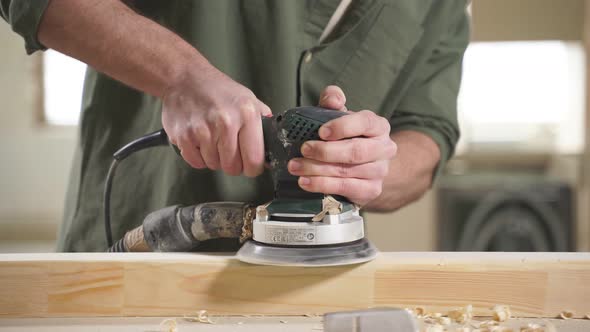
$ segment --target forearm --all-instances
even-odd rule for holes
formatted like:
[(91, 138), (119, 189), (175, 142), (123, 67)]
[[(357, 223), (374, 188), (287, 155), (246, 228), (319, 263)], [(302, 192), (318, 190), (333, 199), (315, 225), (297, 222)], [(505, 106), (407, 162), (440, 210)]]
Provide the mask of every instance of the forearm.
[(112, 77), (132, 87), (158, 97), (163, 97), (168, 88), (181, 78), (187, 68), (199, 67), (200, 70), (212, 70), (207, 60), (194, 48), (177, 35), (158, 24), (136, 13), (119, 0), (53, 0), (49, 4), (45, 12), (38, 31), (38, 38), (45, 46), (71, 56)]
[(383, 190), (380, 196), (366, 205), (365, 210), (372, 211), (386, 212), (395, 210), (419, 198), (431, 187), (433, 172), (440, 159), (440, 152), (436, 143), (428, 136), (419, 132), (413, 131), (401, 131), (390, 135), (398, 148), (396, 157), (390, 163), (389, 172), (383, 183)]

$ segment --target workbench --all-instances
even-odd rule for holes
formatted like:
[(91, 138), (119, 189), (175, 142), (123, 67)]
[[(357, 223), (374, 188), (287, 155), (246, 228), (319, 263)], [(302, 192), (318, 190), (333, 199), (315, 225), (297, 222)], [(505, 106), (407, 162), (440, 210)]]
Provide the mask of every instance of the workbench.
[[(169, 332), (169, 324), (165, 322), (169, 317), (143, 317), (135, 318), (125, 317), (103, 318), (52, 318), (20, 319), (0, 319), (0, 332), (126, 332)], [(214, 324), (206, 324), (186, 321), (181, 318), (177, 319), (177, 332), (278, 332), (323, 332), (321, 317), (263, 316), (258, 317), (212, 317)], [(565, 320), (550, 319), (557, 332), (585, 332), (590, 331), (590, 320)], [(535, 322), (542, 323), (548, 320), (519, 318), (510, 320), (506, 325), (511, 327), (517, 332), (529, 322)]]
[[(230, 255), (179, 253), (94, 253), (10, 254), (0, 255), (0, 331), (34, 331), (52, 327), (56, 330), (87, 331), (117, 331), (122, 330), (155, 331), (164, 330), (158, 324), (167, 317), (176, 317), (181, 332), (197, 329), (201, 331), (262, 331), (266, 328), (274, 330), (280, 325), (281, 331), (321, 331), (321, 313), (379, 307), (424, 308), (429, 311), (445, 313), (450, 309), (471, 304), (476, 317), (489, 315), (491, 306), (498, 304), (510, 306), (513, 316), (539, 319), (556, 318), (564, 309), (573, 312), (576, 319), (555, 321), (559, 331), (590, 331), (590, 320), (583, 319), (590, 311), (590, 253), (512, 253), (403, 252), (397, 253), (382, 253), (372, 262), (351, 266), (313, 268), (257, 266), (239, 262)], [(200, 310), (207, 310), (215, 324), (207, 324), (184, 321), (182, 316), (193, 316)]]

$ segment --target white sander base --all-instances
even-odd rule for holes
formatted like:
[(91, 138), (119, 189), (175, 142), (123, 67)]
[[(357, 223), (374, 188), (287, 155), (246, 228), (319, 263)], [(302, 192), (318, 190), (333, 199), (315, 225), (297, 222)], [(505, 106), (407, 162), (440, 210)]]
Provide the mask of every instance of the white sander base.
[(236, 258), (243, 262), (260, 265), (289, 266), (314, 267), (349, 265), (363, 263), (373, 260), (377, 256), (378, 250), (368, 239), (364, 238), (357, 241), (343, 244), (320, 246), (310, 246), (306, 247), (296, 246), (285, 246), (269, 245), (251, 240), (247, 241), (236, 254)]

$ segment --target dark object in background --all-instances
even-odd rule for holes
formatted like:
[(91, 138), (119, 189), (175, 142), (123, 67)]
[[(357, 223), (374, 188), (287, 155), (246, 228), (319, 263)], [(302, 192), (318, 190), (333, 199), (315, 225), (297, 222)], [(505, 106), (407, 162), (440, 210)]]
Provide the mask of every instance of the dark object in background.
[(572, 189), (567, 183), (549, 179), (544, 177), (512, 174), (471, 174), (473, 175), (447, 176), (441, 183), (437, 190), (437, 210), (438, 220), (437, 225), (438, 251), (575, 251), (575, 238), (574, 209)]

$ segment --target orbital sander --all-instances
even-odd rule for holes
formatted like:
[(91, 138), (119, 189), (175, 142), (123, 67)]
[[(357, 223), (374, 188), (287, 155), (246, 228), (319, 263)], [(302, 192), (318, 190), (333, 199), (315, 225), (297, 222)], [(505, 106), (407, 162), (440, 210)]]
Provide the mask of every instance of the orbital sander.
[(134, 152), (149, 147), (169, 144), (165, 131), (161, 130), (135, 140), (116, 152), (106, 181), (104, 198), (105, 228), (110, 251), (146, 251), (177, 252), (196, 251), (202, 241), (218, 238), (239, 238), (243, 244), (236, 257), (243, 262), (265, 265), (310, 266), (325, 266), (355, 264), (372, 260), (377, 254), (376, 248), (365, 238), (363, 217), (359, 214), (359, 207), (340, 196), (307, 192), (299, 187), (296, 176), (289, 173), (287, 166), (290, 159), (301, 157), (300, 148), (306, 141), (319, 140), (319, 129), (324, 123), (348, 114), (344, 112), (316, 107), (299, 107), (262, 119), (266, 160), (269, 164), (274, 187), (274, 199), (269, 203), (257, 206), (248, 203), (228, 202), (210, 202), (187, 207), (173, 206), (150, 213), (140, 226), (128, 232), (116, 244), (112, 244), (110, 221), (110, 193), (116, 168), (119, 162)]

